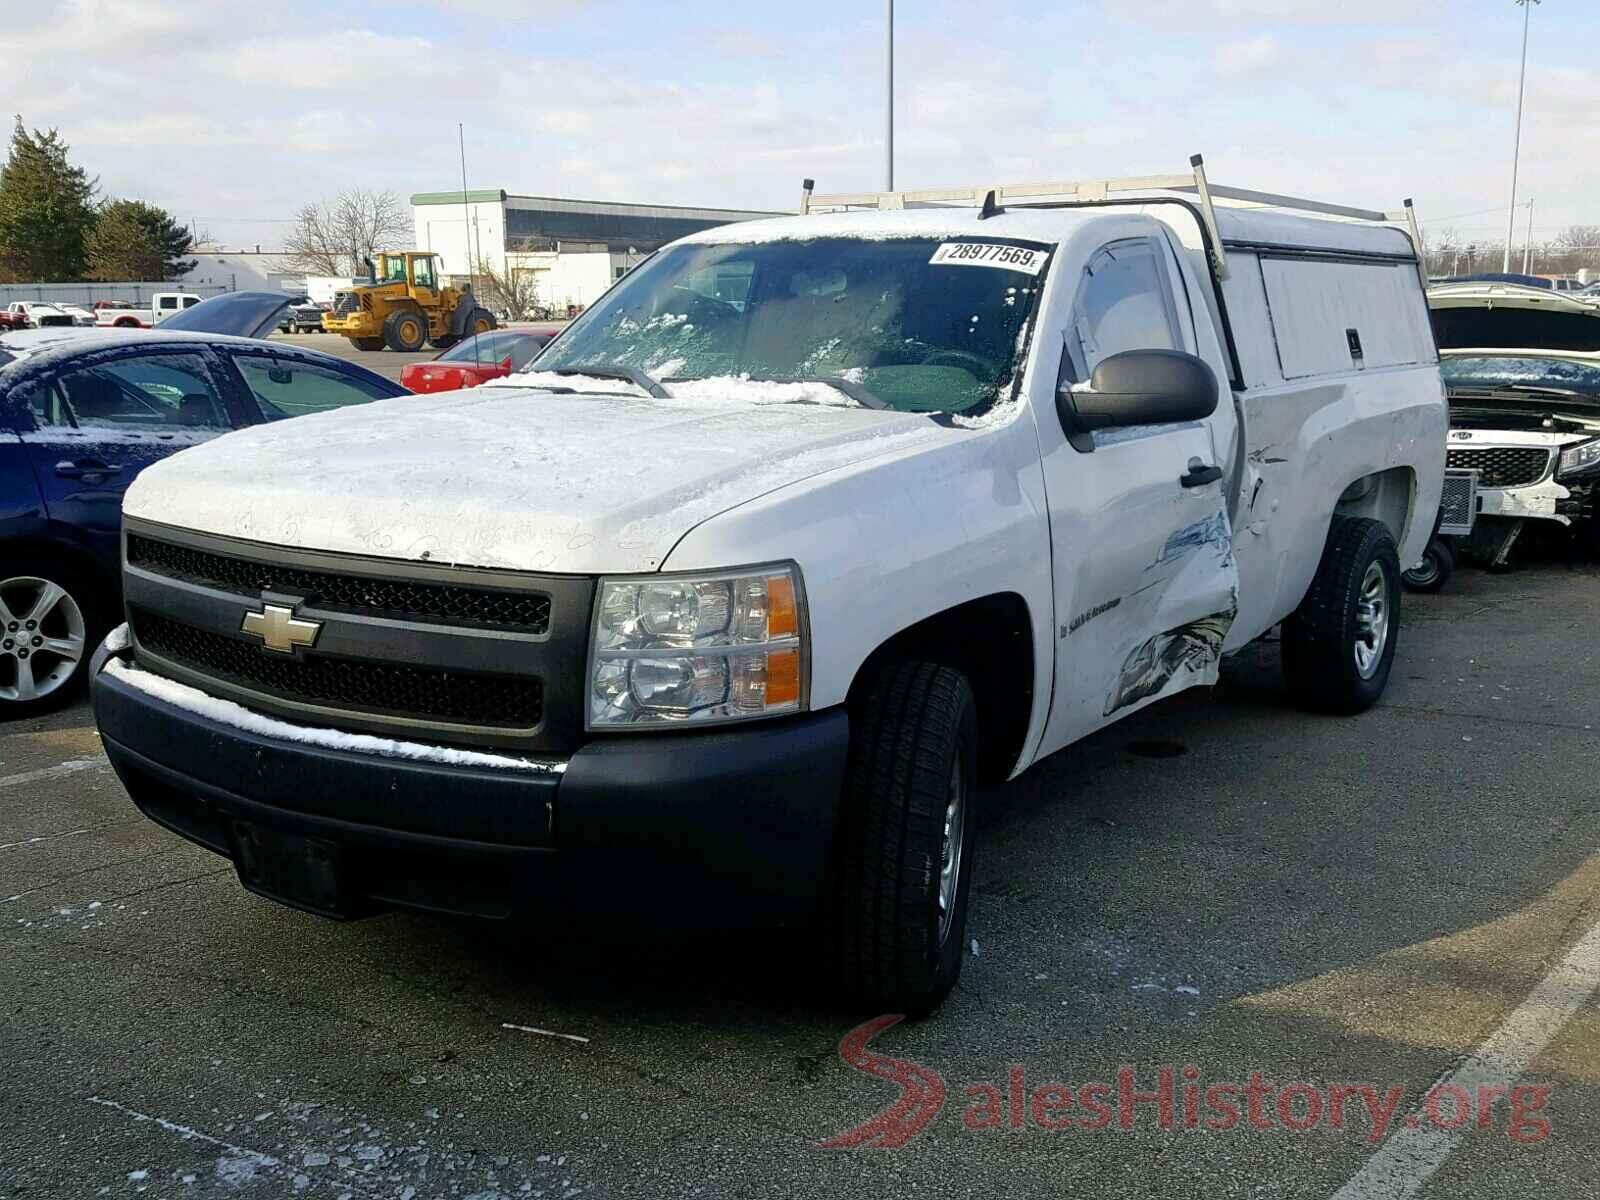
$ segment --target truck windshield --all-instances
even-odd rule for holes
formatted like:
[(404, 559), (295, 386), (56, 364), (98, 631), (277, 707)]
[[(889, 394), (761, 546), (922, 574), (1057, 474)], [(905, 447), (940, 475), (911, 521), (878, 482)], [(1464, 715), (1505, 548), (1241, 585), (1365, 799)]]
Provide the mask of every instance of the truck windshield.
[(736, 244), (685, 244), (668, 249), (633, 271), (538, 358), (535, 370), (580, 373), (586, 367), (639, 371), (662, 385), (709, 379), (834, 383), (841, 396), (870, 407), (907, 411), (975, 413), (1009, 388), (1016, 376), (1050, 256), (1046, 245), (1012, 240), (819, 238)]

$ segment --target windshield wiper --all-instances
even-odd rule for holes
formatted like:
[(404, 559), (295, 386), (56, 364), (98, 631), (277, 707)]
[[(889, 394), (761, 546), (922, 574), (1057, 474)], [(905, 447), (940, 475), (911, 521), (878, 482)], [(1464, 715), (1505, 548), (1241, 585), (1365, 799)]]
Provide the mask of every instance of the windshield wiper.
[(662, 385), (639, 369), (620, 365), (603, 366), (564, 367), (552, 369), (548, 373), (560, 376), (585, 376), (593, 378), (618, 380), (628, 382), (640, 388), (653, 398), (663, 399), (670, 398), (670, 394)]
[(791, 376), (760, 376), (750, 375), (749, 379), (753, 382), (818, 384), (830, 387), (842, 393), (862, 407), (874, 410), (888, 410), (888, 404), (875, 394), (860, 384), (837, 377), (813, 376), (809, 377)]

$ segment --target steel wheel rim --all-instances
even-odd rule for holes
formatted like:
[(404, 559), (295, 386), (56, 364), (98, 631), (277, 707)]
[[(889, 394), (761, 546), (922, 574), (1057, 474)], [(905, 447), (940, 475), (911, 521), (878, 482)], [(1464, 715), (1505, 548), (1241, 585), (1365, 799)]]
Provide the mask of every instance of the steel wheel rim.
[(938, 896), (939, 913), (938, 940), (941, 946), (947, 941), (952, 926), (959, 886), (966, 811), (965, 795), (966, 789), (961, 757), (958, 751), (953, 764), (943, 821)]
[(0, 580), (0, 700), (21, 703), (47, 697), (69, 683), (88, 648), (86, 625), (81, 607), (65, 588), (51, 580), (28, 575)]
[(1390, 608), (1387, 579), (1380, 561), (1370, 563), (1363, 577), (1356, 607), (1356, 630), (1354, 642), (1355, 665), (1362, 679), (1370, 679), (1375, 674), (1382, 659), (1389, 635)]
[(1415, 585), (1426, 585), (1432, 583), (1440, 573), (1438, 558), (1431, 552), (1427, 552), (1420, 564), (1405, 574), (1408, 580)]

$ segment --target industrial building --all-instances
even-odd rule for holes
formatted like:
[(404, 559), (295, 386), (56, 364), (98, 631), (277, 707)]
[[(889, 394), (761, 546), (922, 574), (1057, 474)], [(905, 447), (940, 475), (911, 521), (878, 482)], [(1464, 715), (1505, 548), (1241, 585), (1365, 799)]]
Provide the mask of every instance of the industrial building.
[(418, 193), (411, 197), (418, 247), (440, 254), (442, 274), (465, 279), (482, 263), (507, 276), (534, 271), (539, 304), (555, 311), (586, 307), (618, 278), (654, 250), (686, 234), (730, 223), (781, 215), (775, 212), (602, 202), (509, 194), (501, 189)]

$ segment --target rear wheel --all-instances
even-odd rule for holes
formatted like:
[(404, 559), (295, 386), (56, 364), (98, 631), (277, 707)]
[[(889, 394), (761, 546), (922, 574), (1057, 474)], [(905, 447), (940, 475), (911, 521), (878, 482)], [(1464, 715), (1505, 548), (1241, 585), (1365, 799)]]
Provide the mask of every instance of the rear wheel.
[(977, 708), (967, 678), (953, 669), (926, 662), (909, 662), (887, 669), (852, 719), (851, 744), (828, 934), (830, 964), (846, 996), (876, 1011), (922, 1015), (938, 1005), (954, 985), (961, 969), (976, 827)]
[(413, 309), (402, 309), (390, 314), (384, 324), (384, 340), (391, 350), (406, 352), (415, 352), (421, 350), (425, 344), (428, 330), (428, 323), (420, 311)]
[(1407, 590), (1422, 593), (1431, 593), (1440, 591), (1453, 573), (1455, 566), (1455, 554), (1449, 543), (1439, 536), (1430, 539), (1421, 563), (1402, 574), (1402, 583)]
[(72, 700), (83, 683), (91, 653), (108, 631), (109, 622), (102, 616), (88, 581), (76, 572), (47, 560), (0, 565), (0, 719), (28, 716), (54, 709)]
[(1299, 608), (1282, 624), (1282, 667), (1291, 693), (1302, 706), (1317, 711), (1354, 715), (1378, 701), (1386, 687), (1398, 638), (1401, 593), (1398, 559), (1393, 538), (1382, 523), (1371, 519), (1334, 516), (1317, 574)]
[(350, 337), (346, 339), (356, 348), (363, 351), (376, 351), (384, 349), (386, 340), (382, 337)]

